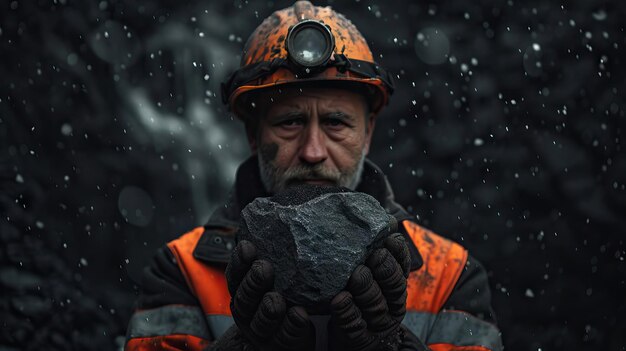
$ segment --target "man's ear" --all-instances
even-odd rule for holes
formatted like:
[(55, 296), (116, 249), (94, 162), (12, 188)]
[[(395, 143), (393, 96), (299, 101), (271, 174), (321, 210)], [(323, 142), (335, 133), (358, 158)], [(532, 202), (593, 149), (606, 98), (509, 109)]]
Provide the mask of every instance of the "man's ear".
[(365, 143), (364, 147), (365, 155), (368, 155), (372, 137), (375, 126), (376, 120), (377, 115), (373, 112), (370, 112), (366, 118), (366, 128)]

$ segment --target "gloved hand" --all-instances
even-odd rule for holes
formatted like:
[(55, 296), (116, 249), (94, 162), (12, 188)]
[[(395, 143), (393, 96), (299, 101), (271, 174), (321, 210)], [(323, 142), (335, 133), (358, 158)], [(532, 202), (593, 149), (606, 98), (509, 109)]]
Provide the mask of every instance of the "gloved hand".
[(401, 324), (400, 327), (400, 335), (401, 341), (397, 349), (399, 351), (431, 351), (426, 345), (405, 326)]
[(220, 338), (216, 340), (207, 347), (202, 350), (204, 351), (254, 351), (254, 347), (243, 336), (237, 325), (232, 325)]
[(406, 329), (400, 329), (400, 324), (404, 317), (406, 310), (407, 287), (406, 280), (410, 271), (411, 260), (408, 248), (402, 234), (396, 232), (384, 240), (384, 247), (373, 251), (367, 259), (365, 265), (361, 265), (356, 268), (349, 279), (346, 289), (333, 298), (330, 305), (331, 315), (330, 331), (331, 335), (331, 350), (396, 350)]
[(288, 309), (285, 299), (278, 292), (272, 291), (274, 278), (272, 264), (264, 260), (257, 260), (256, 250), (253, 244), (244, 240), (238, 244), (226, 269), (226, 277), (231, 298), (231, 310), (233, 318), (243, 337), (258, 349), (265, 350), (302, 350), (313, 349), (315, 344), (315, 335), (313, 326), (304, 308), (300, 306), (293, 306)]

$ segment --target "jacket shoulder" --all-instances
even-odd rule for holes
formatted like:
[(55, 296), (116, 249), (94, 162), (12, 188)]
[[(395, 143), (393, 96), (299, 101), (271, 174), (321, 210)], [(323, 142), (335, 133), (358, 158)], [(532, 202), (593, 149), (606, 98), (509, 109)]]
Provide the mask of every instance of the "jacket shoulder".
[(462, 274), (468, 258), (468, 251), (460, 245), (408, 220), (403, 222), (403, 226), (411, 240), (417, 249), (423, 261), (422, 267), (410, 273), (407, 283), (407, 310), (437, 313), (445, 304)]
[(485, 321), (493, 324), (497, 324), (496, 317), (491, 305), (491, 293), (489, 285), (487, 271), (479, 261), (470, 255), (469, 256), (467, 262), (461, 275), (452, 293), (443, 308), (449, 310), (459, 310), (467, 312)]

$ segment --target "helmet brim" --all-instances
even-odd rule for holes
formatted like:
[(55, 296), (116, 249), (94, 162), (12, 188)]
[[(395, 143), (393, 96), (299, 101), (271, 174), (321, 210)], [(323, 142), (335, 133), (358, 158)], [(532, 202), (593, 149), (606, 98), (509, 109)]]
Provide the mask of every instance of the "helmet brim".
[(290, 89), (323, 88), (344, 89), (362, 95), (366, 98), (370, 112), (378, 114), (383, 107), (387, 104), (389, 95), (386, 86), (382, 80), (375, 78), (366, 79), (353, 77), (339, 77), (333, 78), (322, 77), (318, 78), (314, 78), (273, 82), (261, 85), (244, 85), (237, 88), (230, 97), (229, 104), (233, 112), (241, 119), (245, 119), (263, 112), (263, 106), (269, 102), (259, 101), (259, 97), (272, 90)]

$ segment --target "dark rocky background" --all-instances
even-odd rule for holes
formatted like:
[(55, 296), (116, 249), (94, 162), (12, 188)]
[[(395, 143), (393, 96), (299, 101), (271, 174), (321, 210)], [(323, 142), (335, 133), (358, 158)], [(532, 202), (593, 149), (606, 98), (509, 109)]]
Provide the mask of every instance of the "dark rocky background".
[[(430, 1), (331, 1), (331, 5), (356, 22), (384, 66), (398, 74), (396, 95), (380, 117), (371, 157), (388, 173), (399, 199), (423, 224), (464, 244), (487, 267), (505, 344), (508, 350), (626, 350), (626, 242), (626, 159), (623, 147), (625, 120), (626, 3), (619, 1)], [(241, 126), (231, 119), (219, 102), (219, 83), (237, 64), (239, 51), (251, 30), (274, 10), (291, 4), (286, 1), (241, 1), (21, 0), (0, 3), (0, 350), (100, 350), (121, 348), (141, 269), (157, 247), (205, 221), (212, 209), (223, 201), (237, 165), (248, 153)]]

